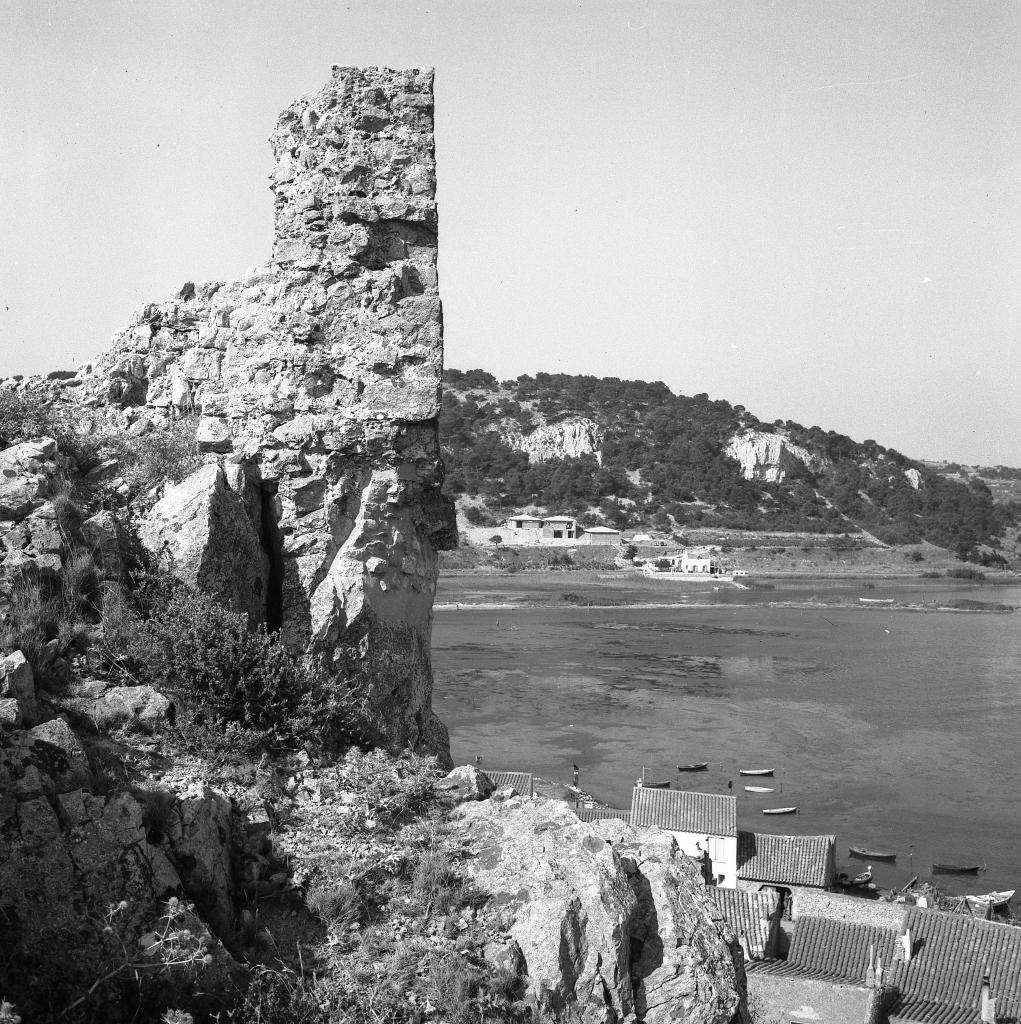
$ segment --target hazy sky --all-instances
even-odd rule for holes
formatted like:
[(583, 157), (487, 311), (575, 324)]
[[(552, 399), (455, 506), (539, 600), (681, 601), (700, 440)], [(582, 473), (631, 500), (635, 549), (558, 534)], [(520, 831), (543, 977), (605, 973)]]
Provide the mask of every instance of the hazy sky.
[(913, 456), (1021, 465), (1021, 94), (1021, 4), (1013, 0), (603, 2), (444, 0), (430, 2), (61, 2), (2, 0), (0, 27), (0, 375), (72, 367), (102, 349), (139, 302), (166, 299), (187, 280), (228, 279), (268, 258), (271, 236), (268, 134), (284, 105), (323, 84), (333, 64), (435, 65), (441, 275), (449, 366), (487, 368), (502, 378), (544, 370), (663, 380), (676, 390), (725, 398), (767, 419), (780, 417), (877, 440)]

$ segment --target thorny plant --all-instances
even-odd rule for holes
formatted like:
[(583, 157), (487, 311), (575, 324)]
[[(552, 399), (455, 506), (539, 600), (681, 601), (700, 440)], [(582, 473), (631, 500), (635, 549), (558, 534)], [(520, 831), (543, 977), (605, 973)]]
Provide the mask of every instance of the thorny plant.
[(90, 999), (99, 988), (125, 973), (133, 973), (140, 992), (147, 976), (165, 974), (177, 968), (191, 968), (197, 970), (212, 965), (214, 940), (207, 930), (198, 931), (189, 926), (189, 920), (194, 920), (194, 906), (173, 897), (164, 906), (164, 911), (153, 930), (144, 934), (139, 940), (140, 955), (129, 946), (118, 929), (119, 919), (128, 909), (129, 905), (126, 900), (110, 904), (104, 916), (103, 933), (115, 938), (121, 947), (120, 962), (96, 980), (86, 992), (63, 1010), (61, 1016), (67, 1016)]

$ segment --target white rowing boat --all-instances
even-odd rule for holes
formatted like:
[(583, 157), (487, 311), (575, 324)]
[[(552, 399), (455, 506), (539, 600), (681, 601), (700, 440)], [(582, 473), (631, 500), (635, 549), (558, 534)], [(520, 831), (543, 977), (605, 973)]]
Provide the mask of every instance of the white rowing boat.
[(964, 897), (970, 905), (980, 909), (988, 907), (996, 908), (1005, 905), (1011, 900), (1014, 895), (1016, 890), (996, 892), (996, 891), (982, 895), (968, 895)]
[(783, 807), (762, 809), (762, 813), (766, 815), (780, 815), (793, 814), (797, 812), (797, 806), (791, 806), (789, 807)]
[(761, 794), (770, 793), (774, 792), (774, 789), (769, 787), (753, 786), (745, 786), (744, 788), (745, 792)]

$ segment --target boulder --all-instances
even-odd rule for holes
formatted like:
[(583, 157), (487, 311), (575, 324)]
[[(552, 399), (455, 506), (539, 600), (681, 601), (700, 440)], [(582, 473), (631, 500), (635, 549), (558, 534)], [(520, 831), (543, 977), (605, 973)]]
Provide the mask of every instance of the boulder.
[(0, 697), (12, 699), (18, 703), (21, 715), (29, 722), (34, 722), (37, 717), (37, 709), (34, 676), (30, 665), (22, 652), (18, 649), (0, 660)]
[(455, 768), (446, 776), (435, 784), (435, 788), (441, 791), (454, 793), (459, 801), (473, 801), (484, 800), (493, 793), (495, 786), (488, 776), (472, 765), (463, 765)]
[(49, 481), (57, 471), (57, 444), (52, 438), (44, 438), (18, 444), (0, 451), (0, 521), (16, 521), (22, 519), (44, 503), (48, 491)]
[(97, 730), (107, 733), (150, 735), (159, 733), (174, 721), (174, 706), (166, 696), (150, 686), (116, 686), (100, 679), (70, 683), (64, 692), (52, 699), (53, 704), (73, 716), (86, 719)]
[(488, 909), (499, 916), (506, 946), (512, 940), (518, 950), (487, 947), (487, 958), (525, 972), (528, 994), (544, 1012), (585, 1024), (620, 1022), (728, 1024), (744, 1012), (743, 975), (738, 973), (739, 947), (725, 943), (697, 868), (680, 853), (669, 834), (636, 831), (620, 822), (583, 824), (563, 802), (544, 800), (515, 800), (464, 804), (454, 813), (453, 832), (471, 846), (473, 856), (464, 864), (478, 886), (489, 895)]
[(170, 487), (139, 525), (139, 539), (177, 578), (212, 595), (226, 605), (246, 613), (254, 624), (265, 620), (270, 565), (242, 496), (230, 489), (223, 468), (215, 462), (201, 467), (179, 484)]

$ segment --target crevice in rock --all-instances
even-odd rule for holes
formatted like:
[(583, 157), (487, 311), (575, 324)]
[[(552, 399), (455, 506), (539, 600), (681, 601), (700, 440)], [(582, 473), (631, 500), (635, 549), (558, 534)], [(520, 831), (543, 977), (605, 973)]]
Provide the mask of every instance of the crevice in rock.
[(279, 631), (283, 623), (283, 589), (284, 576), (283, 553), (283, 536), (280, 526), (280, 505), (277, 496), (278, 484), (274, 481), (262, 481), (261, 486), (261, 531), (260, 542), (269, 559), (269, 575), (267, 583), (265, 614), (266, 629), (272, 633)]

